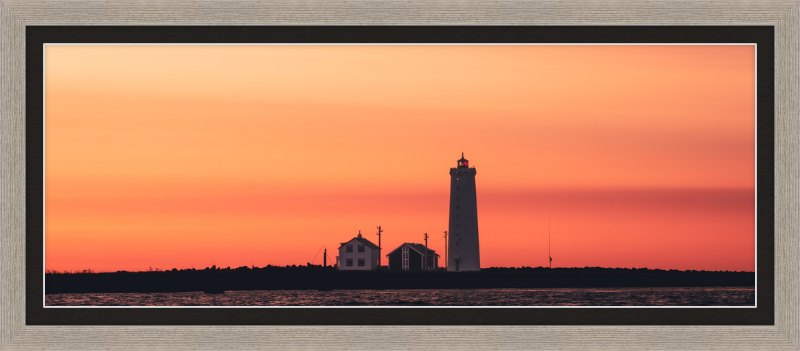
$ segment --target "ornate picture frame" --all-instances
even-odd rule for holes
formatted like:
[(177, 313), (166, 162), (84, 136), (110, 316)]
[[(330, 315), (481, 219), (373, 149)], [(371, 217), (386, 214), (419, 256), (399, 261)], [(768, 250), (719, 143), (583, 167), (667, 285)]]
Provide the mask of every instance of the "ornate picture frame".
[[(95, 2), (6, 2), (2, 3), (2, 146), (2, 256), (0, 297), (2, 329), (0, 349), (101, 348), (153, 349), (182, 347), (187, 349), (252, 348), (317, 348), (323, 346), (356, 349), (381, 345), (380, 349), (439, 348), (479, 349), (492, 348), (520, 348), (572, 349), (579, 348), (629, 349), (648, 348), (704, 349), (714, 347), (738, 349), (798, 349), (798, 246), (797, 166), (798, 104), (798, 2), (727, 4), (661, 3), (660, 7), (649, 3), (583, 4), (553, 3), (529, 4), (510, 2), (490, 6), (477, 3), (406, 4), (400, 6), (389, 3), (340, 3), (344, 10), (293, 3), (182, 3), (114, 4)], [(624, 326), (411, 326), (190, 326), (29, 326), (25, 324), (25, 59), (25, 27), (31, 25), (132, 25), (137, 24), (164, 25), (295, 25), (299, 24), (468, 25), (586, 25), (590, 24), (697, 25), (775, 25), (776, 50), (775, 227), (775, 326)]]

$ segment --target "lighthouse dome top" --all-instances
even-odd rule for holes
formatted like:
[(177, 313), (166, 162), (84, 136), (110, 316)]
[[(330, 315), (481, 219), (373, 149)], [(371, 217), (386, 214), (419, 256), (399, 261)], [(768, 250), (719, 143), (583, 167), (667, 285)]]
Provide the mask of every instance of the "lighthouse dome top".
[(464, 167), (468, 167), (469, 160), (468, 162), (468, 160), (464, 158), (464, 155), (462, 151), (462, 158), (457, 161), (458, 163), (458, 167), (460, 168)]

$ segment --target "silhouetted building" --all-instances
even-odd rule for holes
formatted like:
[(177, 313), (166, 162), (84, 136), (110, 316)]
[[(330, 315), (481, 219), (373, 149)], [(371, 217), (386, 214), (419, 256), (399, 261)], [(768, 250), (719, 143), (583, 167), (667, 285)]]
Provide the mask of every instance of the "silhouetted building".
[(451, 168), (449, 173), (451, 177), (449, 218), (449, 230), (447, 271), (480, 271), (480, 256), (477, 211), (476, 188), (475, 181), (476, 169), (469, 165), (462, 152), (462, 158), (457, 160), (458, 168)]
[(363, 237), (359, 231), (358, 236), (346, 242), (342, 243), (339, 248), (339, 256), (336, 257), (336, 266), (341, 270), (374, 270), (378, 269), (378, 259), (380, 256), (380, 248), (376, 245)]
[(388, 259), (388, 270), (422, 270), (426, 265), (430, 271), (438, 269), (438, 260), (439, 256), (433, 249), (427, 249), (427, 263), (425, 259), (426, 248), (424, 245), (415, 243), (404, 243), (386, 255)]

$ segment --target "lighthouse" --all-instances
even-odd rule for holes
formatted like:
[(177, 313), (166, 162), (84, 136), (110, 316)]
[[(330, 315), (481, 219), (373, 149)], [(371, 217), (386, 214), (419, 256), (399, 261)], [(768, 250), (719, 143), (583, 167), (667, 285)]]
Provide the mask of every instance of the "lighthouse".
[(457, 161), (457, 168), (451, 168), (449, 173), (451, 178), (450, 187), (449, 232), (447, 267), (447, 271), (480, 271), (480, 258), (475, 178), (476, 172), (475, 167), (469, 167), (469, 161), (465, 159), (462, 151), (462, 157)]

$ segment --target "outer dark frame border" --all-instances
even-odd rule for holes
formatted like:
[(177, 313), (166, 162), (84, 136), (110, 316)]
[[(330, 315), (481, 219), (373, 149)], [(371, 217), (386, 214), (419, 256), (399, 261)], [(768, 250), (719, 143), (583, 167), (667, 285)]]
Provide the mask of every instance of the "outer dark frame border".
[[(774, 324), (775, 150), (775, 87), (775, 66), (774, 27), (770, 26), (497, 26), (423, 26), (391, 27), (225, 26), (203, 27), (172, 26), (28, 26), (26, 41), (26, 184), (26, 320), (28, 325), (390, 325), (763, 325)], [(747, 43), (757, 43), (757, 266), (758, 308), (495, 308), (391, 308), (349, 309), (335, 308), (90, 308), (47, 309), (42, 307), (42, 188), (31, 184), (43, 184), (42, 160), (43, 82), (43, 43), (249, 43), (271, 43)]]

